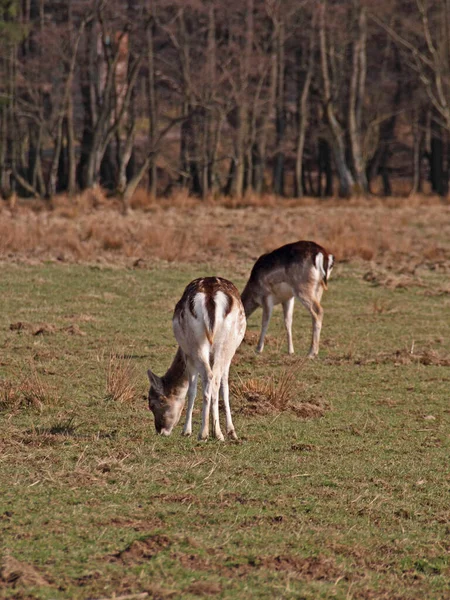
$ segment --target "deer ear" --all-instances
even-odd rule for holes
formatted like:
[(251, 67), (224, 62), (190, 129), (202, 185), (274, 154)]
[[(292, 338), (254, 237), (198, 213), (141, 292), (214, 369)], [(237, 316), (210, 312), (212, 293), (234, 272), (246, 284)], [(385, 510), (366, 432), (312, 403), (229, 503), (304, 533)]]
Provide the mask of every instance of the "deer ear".
[(159, 377), (155, 374), (149, 369), (148, 368), (147, 374), (152, 388), (158, 393), (162, 394), (163, 392), (163, 387), (161, 378)]

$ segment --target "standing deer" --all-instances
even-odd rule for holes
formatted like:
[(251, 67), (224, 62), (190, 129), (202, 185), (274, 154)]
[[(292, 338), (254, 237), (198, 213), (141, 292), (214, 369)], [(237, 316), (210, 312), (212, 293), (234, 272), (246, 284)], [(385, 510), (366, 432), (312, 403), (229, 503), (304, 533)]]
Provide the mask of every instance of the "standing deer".
[(257, 352), (262, 352), (264, 347), (264, 341), (273, 308), (277, 304), (281, 303), (283, 307), (284, 320), (287, 333), (288, 349), (289, 354), (293, 354), (292, 327), (294, 301), (295, 297), (307, 308), (311, 315), (313, 324), (312, 335), (312, 341), (308, 357), (313, 358), (318, 355), (320, 335), (323, 317), (323, 309), (320, 303), (323, 292), (327, 287), (327, 283), (334, 264), (334, 257), (318, 244), (310, 241), (300, 241), (288, 244), (258, 258), (251, 272), (250, 277), (241, 296), (247, 318), (261, 305), (263, 310), (261, 332), (257, 347)]
[(227, 435), (233, 439), (237, 439), (232, 420), (229, 399), (228, 377), (231, 361), (245, 334), (246, 322), (244, 310), (238, 290), (230, 281), (217, 277), (207, 277), (194, 280), (186, 288), (174, 311), (173, 320), (173, 331), (179, 345), (172, 363), (165, 375), (158, 377), (149, 370), (148, 375), (151, 384), (148, 397), (149, 407), (154, 414), (156, 432), (168, 436), (179, 421), (187, 393), (188, 405), (183, 435), (189, 436), (192, 432), (192, 413), (197, 390), (197, 382), (199, 373), (203, 387), (202, 423), (199, 435), (199, 440), (206, 440), (209, 435), (209, 415), (212, 407), (213, 429), (213, 436), (223, 441), (224, 437), (219, 425), (219, 388), (221, 388), (225, 411)]

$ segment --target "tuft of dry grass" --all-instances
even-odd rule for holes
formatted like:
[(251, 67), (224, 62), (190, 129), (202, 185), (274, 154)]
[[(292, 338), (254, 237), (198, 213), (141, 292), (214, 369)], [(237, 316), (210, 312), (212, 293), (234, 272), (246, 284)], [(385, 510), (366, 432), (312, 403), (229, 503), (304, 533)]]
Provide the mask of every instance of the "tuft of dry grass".
[(239, 379), (231, 384), (231, 392), (236, 403), (239, 411), (245, 414), (268, 414), (274, 412), (281, 412), (292, 409), (294, 398), (298, 397), (299, 386), (296, 375), (296, 371), (291, 369), (284, 369), (278, 378), (273, 373), (269, 377), (261, 378), (255, 378)]
[(20, 399), (19, 387), (15, 385), (10, 381), (6, 380), (0, 380), (0, 412), (15, 411), (20, 405), (21, 400)]
[(130, 358), (127, 358), (125, 354), (119, 354), (111, 352), (109, 359), (107, 370), (106, 380), (105, 399), (109, 401), (131, 404), (138, 395), (137, 376), (133, 365)]
[(247, 415), (265, 415), (273, 413), (290, 412), (301, 418), (307, 419), (321, 417), (330, 407), (329, 403), (321, 398), (310, 400), (299, 397), (299, 392), (304, 393), (304, 385), (298, 383), (297, 373), (298, 369), (291, 369), (285, 368), (277, 378), (273, 373), (270, 377), (239, 379), (231, 384), (230, 389), (237, 412)]
[(43, 380), (34, 367), (31, 367), (30, 372), (27, 377), (21, 380), (16, 384), (8, 380), (0, 380), (0, 411), (5, 412), (15, 412), (19, 410), (30, 408), (41, 412), (45, 406), (56, 404), (56, 397), (53, 389)]

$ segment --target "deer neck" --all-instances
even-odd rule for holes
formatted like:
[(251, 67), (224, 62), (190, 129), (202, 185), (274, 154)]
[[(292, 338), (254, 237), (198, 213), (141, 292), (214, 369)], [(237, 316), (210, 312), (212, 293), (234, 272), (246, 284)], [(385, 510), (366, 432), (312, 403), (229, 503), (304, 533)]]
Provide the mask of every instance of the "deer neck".
[(255, 299), (255, 294), (252, 283), (253, 282), (249, 281), (248, 282), (244, 289), (242, 293), (241, 298), (245, 313), (247, 319), (259, 306)]
[(186, 394), (189, 383), (189, 375), (188, 373), (186, 356), (179, 346), (171, 365), (164, 376), (162, 377), (165, 391), (170, 391), (177, 396), (184, 398)]

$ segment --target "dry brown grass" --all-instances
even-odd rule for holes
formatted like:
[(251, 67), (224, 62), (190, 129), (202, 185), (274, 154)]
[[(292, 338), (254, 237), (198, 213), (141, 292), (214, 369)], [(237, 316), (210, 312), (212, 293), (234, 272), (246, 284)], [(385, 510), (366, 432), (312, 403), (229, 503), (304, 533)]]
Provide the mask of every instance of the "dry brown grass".
[(238, 378), (237, 382), (233, 382), (230, 387), (230, 392), (233, 397), (233, 405), (237, 411), (247, 415), (262, 415), (290, 411), (302, 418), (312, 418), (322, 416), (329, 405), (321, 400), (310, 401), (305, 398), (305, 389), (303, 385), (298, 383), (297, 369), (286, 369), (282, 371), (280, 376), (273, 375), (263, 378), (250, 378), (244, 379)]
[(0, 260), (54, 260), (74, 262), (103, 262), (147, 266), (156, 261), (205, 262), (225, 264), (230, 260), (242, 274), (248, 274), (249, 266), (258, 256), (279, 246), (300, 239), (312, 239), (322, 244), (335, 254), (338, 261), (356, 261), (369, 262), (392, 273), (402, 273), (415, 279), (415, 271), (421, 267), (450, 273), (450, 207), (435, 199), (418, 196), (407, 198), (369, 199), (361, 198), (352, 200), (282, 199), (272, 196), (249, 195), (239, 200), (227, 198), (209, 198), (203, 201), (190, 197), (182, 190), (170, 198), (154, 200), (140, 189), (131, 203), (132, 209), (128, 215), (122, 215), (120, 201), (109, 198), (98, 188), (71, 199), (64, 196), (53, 199), (51, 210), (43, 202), (18, 200), (12, 208), (3, 203), (0, 213)]
[(5, 412), (14, 412), (25, 409), (32, 409), (42, 411), (45, 406), (54, 405), (57, 399), (54, 391), (43, 379), (39, 374), (34, 367), (30, 367), (29, 373), (24, 377), (16, 382), (8, 380), (0, 380), (0, 411)]
[(286, 369), (282, 373), (277, 382), (273, 374), (269, 377), (263, 379), (257, 378), (239, 379), (237, 383), (231, 383), (231, 392), (242, 412), (248, 414), (266, 414), (272, 412), (280, 412), (285, 411), (288, 407), (295, 394), (296, 382), (295, 372)]
[(138, 390), (137, 375), (134, 366), (129, 358), (124, 354), (111, 353), (109, 358), (106, 377), (106, 383), (105, 396), (106, 400), (115, 402), (131, 404), (138, 396)]

